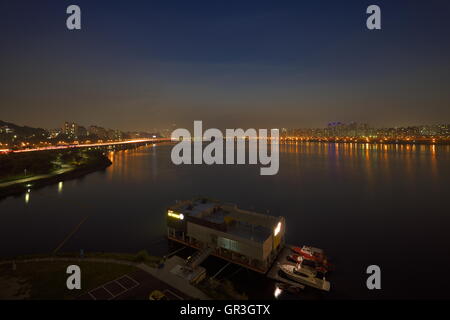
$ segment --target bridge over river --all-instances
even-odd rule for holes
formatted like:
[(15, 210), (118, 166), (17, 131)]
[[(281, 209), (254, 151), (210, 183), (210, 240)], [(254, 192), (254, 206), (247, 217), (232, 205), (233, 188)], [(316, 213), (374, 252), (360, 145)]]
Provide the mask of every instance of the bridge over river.
[(104, 147), (106, 148), (114, 146), (137, 145), (142, 145), (150, 143), (168, 142), (172, 140), (169, 138), (150, 138), (146, 139), (140, 139), (117, 141), (113, 141), (103, 142), (84, 144), (68, 144), (52, 146), (44, 147), (29, 148), (19, 149), (18, 150), (14, 149), (0, 149), (0, 153), (20, 153), (41, 151), (54, 150), (68, 149), (77, 148), (99, 148)]

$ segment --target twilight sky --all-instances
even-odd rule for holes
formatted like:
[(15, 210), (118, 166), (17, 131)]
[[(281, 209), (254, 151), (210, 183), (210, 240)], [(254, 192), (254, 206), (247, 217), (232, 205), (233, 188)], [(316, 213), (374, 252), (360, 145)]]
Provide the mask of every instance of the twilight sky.
[[(0, 0), (0, 120), (26, 125), (50, 128), (59, 126), (66, 120), (88, 125), (93, 124), (125, 130), (150, 130), (173, 126), (191, 128), (193, 120), (204, 120), (204, 127), (232, 128), (237, 127), (324, 127), (329, 121), (366, 122), (375, 126), (389, 126), (428, 123), (450, 123), (450, 2), (446, 0), (387, 0), (231, 1), (185, 1), (27, 0)], [(80, 5), (82, 12), (82, 31), (66, 30), (66, 7), (71, 4)], [(377, 3), (382, 9), (382, 31), (366, 30), (366, 7)]]

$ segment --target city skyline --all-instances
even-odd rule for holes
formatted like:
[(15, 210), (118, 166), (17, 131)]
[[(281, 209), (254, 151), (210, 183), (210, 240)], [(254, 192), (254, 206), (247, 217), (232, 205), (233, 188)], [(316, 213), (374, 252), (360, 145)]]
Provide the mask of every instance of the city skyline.
[[(160, 139), (167, 142), (173, 139), (177, 140), (177, 130), (173, 131), (166, 129), (159, 131), (148, 132), (142, 131), (129, 131), (125, 132), (117, 129), (105, 128), (95, 125), (85, 126), (72, 122), (64, 122), (60, 128), (47, 129), (17, 126), (16, 124), (0, 121), (0, 153), (7, 153), (12, 151), (25, 150), (37, 151), (55, 147), (75, 145), (79, 146), (96, 144), (103, 145), (110, 142), (117, 143), (131, 143), (145, 140), (149, 142)], [(450, 124), (409, 126), (403, 127), (374, 127), (366, 123), (355, 123), (329, 122), (326, 127), (314, 128), (281, 128), (277, 129), (280, 142), (299, 141), (341, 142), (358, 143), (380, 143), (435, 144), (450, 144)], [(234, 132), (240, 131), (251, 140), (252, 133), (257, 131), (253, 128), (234, 128)], [(194, 122), (194, 131), (197, 130)]]
[[(170, 127), (162, 128), (155, 127), (150, 130), (123, 130), (116, 128), (112, 128), (108, 126), (104, 127), (94, 123), (87, 124), (64, 120), (59, 126), (53, 127), (48, 127), (38, 126), (34, 127), (27, 125), (20, 124), (10, 121), (4, 121), (4, 119), (0, 119), (0, 133), (7, 133), (13, 131), (8, 131), (8, 124), (21, 127), (36, 129), (42, 129), (49, 132), (56, 131), (67, 134), (69, 133), (74, 134), (75, 131), (79, 130), (86, 132), (101, 130), (102, 131), (111, 131), (127, 133), (139, 132), (154, 133), (162, 131), (168, 132), (172, 129), (176, 129), (176, 124), (172, 124)], [(299, 126), (299, 125), (290, 127), (286, 126), (282, 126), (276, 129), (285, 130), (324, 130), (332, 128), (338, 128), (363, 127), (366, 129), (396, 129), (419, 128), (437, 128), (450, 127), (449, 123), (443, 121), (432, 123), (407, 124), (402, 126), (398, 125), (390, 126), (385, 125), (375, 126), (368, 122), (342, 121), (332, 121), (330, 122), (324, 123), (320, 126), (314, 127)]]
[(246, 3), (230, 2), (223, 4), (201, 2), (191, 3), (138, 3), (126, 7), (123, 2), (107, 3), (81, 1), (77, 3), (83, 11), (83, 29), (72, 32), (65, 29), (66, 3), (55, 4), (49, 1), (29, 4), (21, 1), (1, 3), (3, 26), (0, 31), (4, 44), (0, 54), (2, 111), (0, 118), (25, 125), (54, 128), (67, 119), (79, 123), (92, 123), (125, 131), (134, 130), (144, 131), (172, 127), (187, 127), (195, 120), (202, 120), (211, 127), (296, 127), (315, 128), (331, 121), (368, 122), (375, 126), (399, 126), (446, 123), (450, 119), (449, 62), (450, 46), (447, 40), (450, 30), (446, 19), (450, 5), (439, 1), (396, 3), (379, 1), (383, 16), (383, 29), (375, 32), (368, 31), (365, 27), (367, 1), (351, 1), (344, 3), (309, 4), (289, 3), (277, 7), (273, 2)]

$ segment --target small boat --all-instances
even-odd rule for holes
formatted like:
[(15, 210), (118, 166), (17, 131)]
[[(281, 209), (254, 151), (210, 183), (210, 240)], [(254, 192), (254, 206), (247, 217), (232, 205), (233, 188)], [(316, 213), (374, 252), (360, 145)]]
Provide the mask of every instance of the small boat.
[(328, 265), (325, 265), (316, 261), (304, 259), (301, 255), (294, 254), (286, 256), (287, 261), (294, 263), (302, 263), (303, 266), (306, 266), (314, 269), (318, 272), (324, 275), (325, 274), (329, 271), (328, 269)]
[(316, 278), (317, 272), (309, 268), (302, 266), (299, 264), (296, 266), (288, 264), (280, 264), (280, 270), (289, 278), (294, 281), (325, 291), (330, 291), (330, 283), (323, 278), (323, 279)]
[(323, 250), (321, 249), (308, 246), (304, 246), (302, 247), (292, 247), (291, 250), (297, 254), (302, 256), (305, 262), (306, 261), (310, 261), (316, 263), (319, 268), (320, 266), (323, 271), (329, 271), (332, 269), (332, 265), (329, 262)]
[(299, 247), (293, 247), (292, 249), (295, 253), (300, 255), (306, 259), (315, 261), (320, 262), (327, 259), (326, 258), (324, 252), (322, 249), (312, 247), (308, 246), (302, 246), (301, 248)]

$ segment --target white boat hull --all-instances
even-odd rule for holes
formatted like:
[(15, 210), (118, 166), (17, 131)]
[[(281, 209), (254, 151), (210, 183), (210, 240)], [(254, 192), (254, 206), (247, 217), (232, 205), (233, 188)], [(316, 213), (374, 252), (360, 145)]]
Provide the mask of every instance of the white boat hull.
[(301, 283), (308, 286), (316, 288), (320, 290), (326, 291), (330, 291), (330, 284), (328, 281), (317, 278), (310, 275), (301, 275), (295, 272), (296, 267), (292, 265), (287, 265), (285, 264), (280, 266), (280, 270), (289, 278), (294, 281)]

